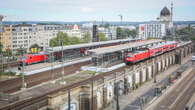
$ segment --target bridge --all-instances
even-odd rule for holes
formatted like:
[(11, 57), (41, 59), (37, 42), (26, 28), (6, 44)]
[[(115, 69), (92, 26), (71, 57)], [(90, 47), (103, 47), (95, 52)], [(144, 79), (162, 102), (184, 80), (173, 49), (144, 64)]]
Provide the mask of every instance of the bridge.
[[(71, 108), (74, 110), (99, 110), (107, 107), (115, 100), (115, 96), (116, 92), (114, 88), (118, 87), (118, 94), (122, 96), (122, 95), (127, 94), (143, 85), (146, 82), (152, 80), (157, 81), (156, 77), (162, 72), (170, 68), (172, 65), (181, 64), (186, 57), (192, 54), (193, 50), (193, 45), (190, 41), (188, 42), (181, 42), (179, 46), (174, 50), (165, 53), (155, 57), (133, 65), (129, 66), (125, 66), (109, 72), (102, 73), (96, 72), (98, 73), (90, 72), (91, 71), (78, 72), (76, 76), (71, 76), (64, 79), (66, 83), (64, 84), (59, 83), (55, 84), (49, 83), (46, 88), (41, 87), (35, 90), (31, 89), (31, 91), (36, 91), (35, 93), (28, 91), (24, 91), (21, 93), (16, 93), (16, 95), (21, 95), (21, 97), (26, 97), (22, 94), (26, 93), (31, 94), (29, 98), (23, 98), (13, 103), (6, 105), (0, 107), (0, 109), (7, 110), (11, 109), (20, 110), (26, 110), (24, 109), (32, 110), (37, 109), (41, 110), (52, 109), (57, 109), (59, 110)], [(99, 51), (96, 53), (101, 54), (102, 51)], [(78, 80), (72, 80), (76, 78)]]

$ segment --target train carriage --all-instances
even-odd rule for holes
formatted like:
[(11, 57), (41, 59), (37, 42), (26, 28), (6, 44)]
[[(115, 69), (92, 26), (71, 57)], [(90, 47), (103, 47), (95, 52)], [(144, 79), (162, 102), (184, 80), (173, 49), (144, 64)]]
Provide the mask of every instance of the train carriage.
[(159, 55), (163, 53), (171, 50), (176, 48), (177, 46), (177, 42), (171, 41), (163, 43), (153, 46), (155, 47), (150, 47), (146, 50), (143, 51), (143, 49), (134, 51), (133, 52), (129, 52), (125, 53), (125, 63), (127, 64), (131, 63), (135, 63), (141, 61), (145, 59)]

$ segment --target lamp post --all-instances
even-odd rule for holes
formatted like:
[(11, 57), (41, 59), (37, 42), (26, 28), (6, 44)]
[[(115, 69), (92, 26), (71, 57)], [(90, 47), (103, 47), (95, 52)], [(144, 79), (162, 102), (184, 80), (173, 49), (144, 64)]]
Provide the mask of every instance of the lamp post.
[(61, 36), (61, 50), (62, 54), (61, 52), (62, 56), (61, 54), (62, 66), (62, 79), (64, 75), (64, 56), (63, 43), (63, 38)]

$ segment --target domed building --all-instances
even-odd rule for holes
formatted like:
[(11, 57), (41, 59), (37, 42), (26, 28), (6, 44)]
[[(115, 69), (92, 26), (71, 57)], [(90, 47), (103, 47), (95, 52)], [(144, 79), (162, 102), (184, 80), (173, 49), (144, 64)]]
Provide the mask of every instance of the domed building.
[(171, 13), (169, 9), (165, 6), (161, 11), (160, 14), (160, 18), (163, 20), (167, 21), (171, 20)]
[(173, 19), (172, 21), (173, 15), (173, 11), (172, 13), (173, 8), (173, 4), (171, 4), (171, 12), (166, 6), (161, 10), (160, 15), (160, 22), (163, 24), (165, 24), (166, 32), (168, 34), (170, 34), (171, 30), (173, 27)]

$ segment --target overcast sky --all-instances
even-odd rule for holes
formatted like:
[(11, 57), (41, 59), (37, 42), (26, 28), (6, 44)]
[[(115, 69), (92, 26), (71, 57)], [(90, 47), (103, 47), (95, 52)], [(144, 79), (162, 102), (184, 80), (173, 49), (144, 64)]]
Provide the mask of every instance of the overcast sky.
[[(155, 20), (159, 15), (161, 9), (165, 6), (170, 8), (171, 0), (0, 0), (0, 14), (6, 16), (5, 21), (33, 21), (88, 21), (88, 20), (92, 21), (96, 20), (101, 22), (102, 18), (106, 21), (119, 21), (120, 19), (118, 15), (121, 14), (124, 16), (124, 21), (144, 21)], [(174, 20), (195, 20), (195, 13), (194, 15), (195, 7), (195, 0), (172, 0), (174, 4)]]

